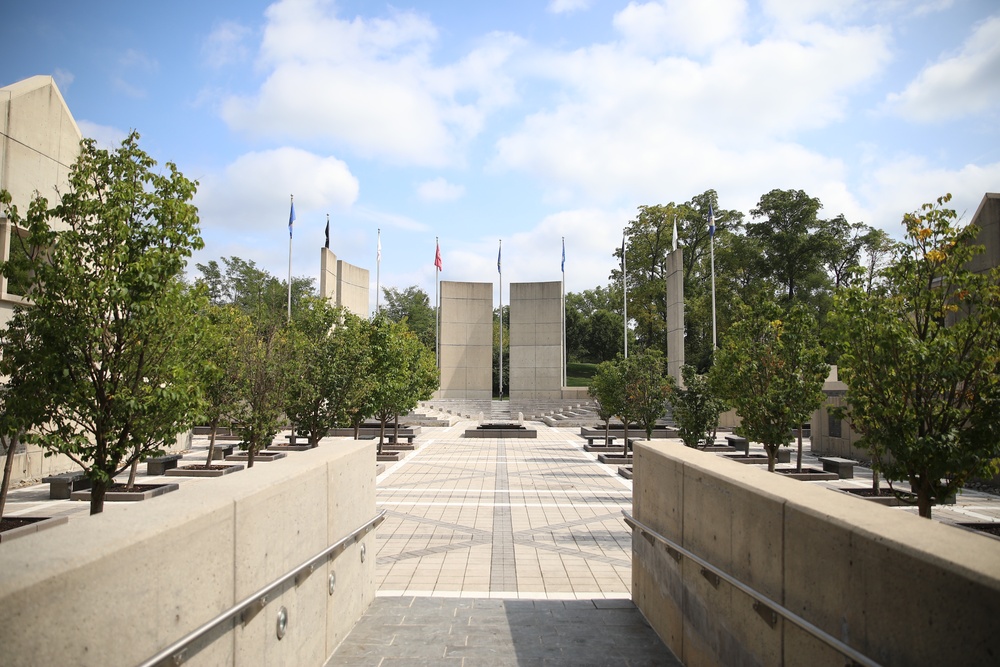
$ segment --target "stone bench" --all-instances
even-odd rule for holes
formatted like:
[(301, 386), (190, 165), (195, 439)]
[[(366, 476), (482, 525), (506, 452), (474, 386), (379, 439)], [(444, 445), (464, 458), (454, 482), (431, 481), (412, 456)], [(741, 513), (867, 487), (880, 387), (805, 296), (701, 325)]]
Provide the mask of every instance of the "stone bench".
[(147, 465), (147, 469), (146, 474), (151, 476), (160, 475), (164, 475), (166, 471), (177, 467), (179, 461), (183, 456), (179, 454), (172, 454), (163, 456), (144, 459), (144, 461)]
[(836, 473), (840, 479), (854, 478), (853, 469), (857, 462), (856, 461), (840, 457), (820, 457), (819, 460), (822, 463), (824, 472)]
[[(604, 444), (605, 439), (605, 435), (588, 435), (584, 436), (587, 441), (587, 445), (594, 445), (595, 441), (601, 441), (601, 444)], [(612, 435), (607, 437), (607, 444), (612, 444), (616, 441), (616, 436)]]
[(91, 488), (91, 480), (81, 471), (64, 473), (48, 476), (42, 479), (42, 482), (50, 484), (50, 499), (70, 499), (72, 492)]
[[(401, 433), (399, 436), (399, 440), (401, 441), (405, 440), (408, 444), (412, 444), (415, 436), (411, 434), (405, 434)], [(391, 443), (396, 443), (396, 438), (390, 434), (386, 434), (386, 442)]]
[(733, 447), (737, 450), (742, 450), (745, 455), (749, 455), (749, 440), (744, 437), (736, 435), (727, 435), (725, 437), (728, 446)]
[(213, 451), (213, 460), (225, 460), (226, 457), (232, 455), (236, 444), (221, 444), (217, 442), (214, 446)]

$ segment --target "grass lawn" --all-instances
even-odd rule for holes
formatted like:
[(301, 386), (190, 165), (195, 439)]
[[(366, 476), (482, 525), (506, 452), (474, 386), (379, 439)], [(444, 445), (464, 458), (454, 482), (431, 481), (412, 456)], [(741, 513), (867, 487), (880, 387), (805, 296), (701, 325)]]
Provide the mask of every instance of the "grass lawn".
[(567, 385), (573, 387), (583, 387), (588, 386), (590, 379), (596, 371), (597, 364), (581, 362), (569, 362), (567, 366)]

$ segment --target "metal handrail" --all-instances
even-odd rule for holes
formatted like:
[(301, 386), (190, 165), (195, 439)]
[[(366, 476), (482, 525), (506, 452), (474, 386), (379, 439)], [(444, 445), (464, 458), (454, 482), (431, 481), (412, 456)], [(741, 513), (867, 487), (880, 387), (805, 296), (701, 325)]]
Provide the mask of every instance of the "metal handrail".
[(376, 528), (385, 518), (386, 510), (381, 510), (377, 515), (345, 537), (324, 549), (270, 584), (260, 589), (232, 607), (182, 637), (139, 665), (139, 667), (157, 667), (161, 665), (178, 665), (191, 656), (186, 655), (186, 648), (197, 640), (222, 624), (242, 616), (245, 612), (261, 610), (268, 602), (268, 595), (291, 580), (312, 573), (323, 559), (334, 555)]
[(678, 561), (681, 554), (697, 563), (700, 567), (728, 583), (756, 600), (755, 609), (763, 616), (762, 610), (758, 608), (758, 604), (766, 607), (768, 611), (780, 615), (809, 634), (823, 642), (863, 667), (881, 667), (881, 665), (793, 612), (713, 565), (637, 520), (625, 510), (621, 510), (625, 521), (633, 530), (639, 530), (644, 537), (653, 538), (665, 544), (668, 549), (679, 555), (670, 554)]

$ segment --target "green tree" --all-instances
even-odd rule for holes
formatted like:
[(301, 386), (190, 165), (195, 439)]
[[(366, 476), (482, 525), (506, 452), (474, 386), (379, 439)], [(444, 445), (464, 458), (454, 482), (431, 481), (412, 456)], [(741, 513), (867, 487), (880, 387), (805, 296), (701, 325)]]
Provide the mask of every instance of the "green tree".
[(375, 379), (369, 372), (370, 360), (367, 322), (342, 309), (331, 306), (326, 300), (315, 298), (304, 300), (300, 316), (292, 325), (293, 352), (286, 369), (285, 413), (299, 432), (307, 434), (309, 444), (315, 446), (334, 426), (350, 424), (350, 414), (363, 404), (364, 398)]
[(238, 396), (231, 417), (233, 425), (241, 437), (240, 447), (248, 453), (248, 468), (253, 466), (256, 454), (271, 445), (280, 428), (287, 378), (287, 364), (292, 347), (287, 326), (272, 322), (263, 322), (239, 331), (239, 335), (233, 342), (236, 352), (235, 382)]
[(664, 376), (664, 365), (661, 357), (657, 351), (652, 350), (646, 353), (630, 356), (625, 362), (625, 386), (626, 400), (633, 408), (636, 420), (644, 429), (649, 440), (656, 423), (664, 415), (670, 386)]
[(393, 322), (405, 322), (407, 326), (428, 349), (434, 351), (436, 330), (434, 309), (431, 307), (429, 298), (426, 292), (416, 286), (411, 286), (402, 291), (394, 288), (383, 288), (385, 303), (380, 311)]
[(617, 360), (609, 360), (599, 364), (588, 386), (588, 395), (595, 400), (599, 418), (605, 422), (605, 445), (609, 444), (610, 419), (619, 413), (622, 405), (625, 401), (624, 389), (625, 385), (621, 365)]
[(825, 350), (819, 345), (814, 317), (801, 305), (797, 304), (786, 313), (773, 302), (765, 302), (754, 311), (744, 306), (743, 317), (729, 328), (716, 355), (716, 363), (711, 372), (713, 388), (720, 397), (735, 408), (743, 421), (737, 432), (753, 441), (760, 442), (768, 453), (768, 470), (773, 471), (778, 447), (791, 443), (791, 429), (802, 424), (823, 401), (822, 387), (829, 371), (825, 359)]
[[(236, 257), (222, 258), (224, 271), (215, 260), (195, 265), (201, 274), (197, 281), (205, 285), (211, 302), (216, 305), (231, 305), (239, 308), (259, 321), (266, 319), (275, 322), (285, 322), (288, 318), (288, 282), (275, 277), (252, 262)], [(301, 277), (292, 277), (292, 314), (295, 318), (300, 310), (300, 306), (306, 298), (316, 296), (313, 278)]]
[(970, 476), (989, 476), (997, 472), (1000, 451), (1000, 268), (979, 274), (968, 269), (970, 260), (984, 249), (974, 244), (978, 230), (974, 226), (956, 227), (956, 211), (946, 208), (950, 194), (903, 217), (906, 234), (895, 261), (883, 273), (883, 280), (869, 290), (863, 282), (837, 293), (835, 323), (842, 354), (839, 374), (848, 387), (846, 416), (879, 467), (892, 479), (907, 479), (916, 498), (920, 515), (930, 519), (932, 505), (955, 493)]
[(680, 386), (671, 375), (666, 378), (670, 388), (668, 397), (671, 405), (674, 419), (678, 426), (680, 438), (687, 447), (700, 448), (714, 443), (714, 434), (719, 422), (719, 415), (725, 408), (724, 403), (716, 397), (711, 385), (709, 376), (697, 374), (694, 366), (685, 363), (681, 370), (684, 387)]
[(249, 317), (236, 307), (210, 304), (202, 315), (205, 324), (203, 334), (198, 346), (192, 351), (198, 358), (197, 372), (205, 401), (204, 418), (210, 429), (209, 445), (205, 466), (212, 465), (218, 427), (227, 422), (237, 406), (239, 395), (237, 388), (238, 378), (238, 362), (237, 347), (232, 343), (251, 328)]
[[(155, 162), (138, 147), (139, 134), (133, 131), (116, 150), (100, 150), (93, 140), (83, 140), (79, 156), (70, 171), (68, 189), (54, 208), (38, 197), (23, 220), (4, 196), (9, 222), (27, 230), (32, 286), (27, 290), (33, 304), (16, 308), (6, 330), (0, 370), (34, 402), (32, 413), (45, 414), (27, 437), (51, 451), (64, 453), (80, 465), (92, 482), (91, 513), (102, 512), (106, 490), (114, 476), (140, 457), (157, 454), (195, 421), (202, 402), (190, 348), (196, 347), (203, 300), (179, 279), (187, 257), (202, 246), (196, 209), (190, 202), (197, 187), (168, 162), (166, 173), (154, 173)], [(58, 232), (49, 224), (52, 219), (60, 220), (66, 228)]]
[[(503, 381), (503, 389), (509, 393), (509, 376), (510, 372), (509, 353), (510, 342), (509, 321), (509, 306), (503, 306), (502, 317), (502, 324), (498, 316), (499, 308), (494, 311), (492, 326), (493, 334), (492, 363), (492, 391), (494, 396), (502, 398), (500, 383), (501, 374), (500, 355), (503, 355), (502, 373)], [(501, 348), (501, 326), (502, 328), (502, 351)]]

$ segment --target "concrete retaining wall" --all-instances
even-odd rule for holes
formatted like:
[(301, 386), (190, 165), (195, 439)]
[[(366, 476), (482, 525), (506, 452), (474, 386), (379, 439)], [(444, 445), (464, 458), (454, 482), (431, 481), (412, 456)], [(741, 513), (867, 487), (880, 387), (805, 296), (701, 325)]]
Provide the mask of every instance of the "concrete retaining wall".
[[(735, 463), (672, 443), (635, 443), (633, 509), (637, 519), (883, 665), (948, 664), (996, 664), (1000, 656), (1000, 541)], [(661, 637), (686, 665), (845, 665), (846, 659), (786, 621), (779, 620), (773, 629), (754, 611), (752, 598), (722, 581), (715, 588), (691, 559), (673, 560), (664, 547), (635, 535), (633, 541), (632, 598)]]
[[(375, 515), (375, 445), (350, 441), (325, 441), (320, 447), (229, 476), (182, 485), (180, 490), (152, 500), (107, 510), (104, 514), (73, 519), (68, 524), (0, 545), (0, 662), (6, 665), (135, 665), (341, 539)], [(375, 540), (371, 532), (297, 585), (290, 583), (245, 625), (238, 622), (184, 665), (322, 665), (374, 599)], [(275, 632), (277, 612), (282, 605), (288, 610), (288, 633), (279, 642)], [(337, 576), (333, 595), (328, 592), (330, 572)], [(361, 545), (366, 547), (367, 559), (360, 561)]]

